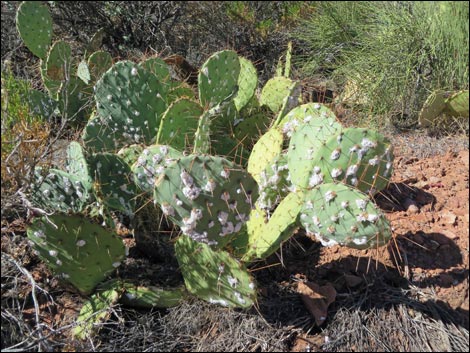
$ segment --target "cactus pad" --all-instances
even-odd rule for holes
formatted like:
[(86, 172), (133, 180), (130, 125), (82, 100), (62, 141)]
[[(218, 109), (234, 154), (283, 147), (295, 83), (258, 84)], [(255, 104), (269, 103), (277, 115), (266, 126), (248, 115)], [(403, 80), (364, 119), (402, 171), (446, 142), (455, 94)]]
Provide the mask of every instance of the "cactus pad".
[(300, 212), (300, 221), (308, 233), (315, 236), (324, 246), (341, 245), (358, 249), (372, 248), (386, 244), (391, 237), (391, 232), (389, 224), (382, 212), (373, 203), (368, 196), (346, 185), (327, 183), (319, 186), (305, 193), (305, 201)]
[(242, 57), (239, 57), (240, 65), (240, 73), (238, 79), (238, 84), (239, 88), (237, 94), (234, 99), (234, 101), (237, 111), (240, 111), (250, 100), (253, 96), (255, 92), (257, 86), (258, 80), (256, 69), (252, 63), (248, 60)]
[(189, 292), (206, 301), (228, 307), (236, 307), (247, 308), (251, 307), (256, 299), (256, 290), (253, 278), (249, 274), (242, 264), (237, 261), (228, 253), (224, 251), (214, 251), (208, 245), (195, 241), (189, 237), (182, 235), (177, 241), (175, 245), (176, 256), (182, 272), (186, 286)]
[(52, 19), (47, 7), (40, 2), (34, 1), (23, 1), (17, 10), (16, 21), (17, 28), (24, 43), (32, 53), (42, 59), (45, 59), (51, 42), (52, 34)]
[(28, 238), (32, 241), (41, 258), (57, 273), (74, 285), (82, 294), (88, 294), (120, 264), (125, 255), (125, 248), (121, 239), (116, 235), (96, 224), (91, 223), (83, 217), (78, 216), (52, 215), (47, 218), (36, 218), (27, 231)]
[(58, 41), (53, 44), (50, 50), (47, 57), (46, 64), (46, 73), (48, 77), (52, 80), (59, 81), (63, 81), (67, 80), (70, 76), (71, 68), (71, 49), (70, 45), (66, 42), (62, 41)]

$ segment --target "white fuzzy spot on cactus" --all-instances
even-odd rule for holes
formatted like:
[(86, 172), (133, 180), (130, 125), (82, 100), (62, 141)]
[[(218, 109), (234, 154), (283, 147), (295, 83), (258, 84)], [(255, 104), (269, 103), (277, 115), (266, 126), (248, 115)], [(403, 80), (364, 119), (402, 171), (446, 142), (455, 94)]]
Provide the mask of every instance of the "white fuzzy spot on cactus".
[(350, 181), (351, 185), (356, 186), (357, 186), (359, 182), (357, 178), (356, 177), (352, 177)]
[(161, 206), (162, 211), (164, 215), (169, 216), (173, 216), (175, 215), (175, 211), (173, 207), (170, 205), (166, 203), (163, 203)]
[(210, 228), (214, 227), (215, 224), (214, 221), (211, 220), (208, 224), (208, 228), (210, 229)]
[(56, 260), (56, 265), (61, 266), (62, 266), (63, 262), (62, 264), (62, 261), (59, 259)]
[(238, 280), (235, 278), (231, 276), (227, 276), (227, 280), (229, 284), (232, 288), (236, 288), (236, 287), (238, 284)]
[(322, 246), (329, 247), (331, 247), (338, 244), (338, 242), (332, 239), (327, 239), (322, 236), (322, 234), (318, 233), (314, 233), (315, 238), (319, 241), (321, 242)]
[(334, 178), (338, 178), (343, 172), (341, 168), (335, 168), (331, 170), (331, 176)]
[(360, 146), (356, 145), (352, 146), (349, 150), (349, 153), (353, 153), (357, 152), (360, 148)]
[(176, 200), (176, 203), (177, 206), (182, 206), (183, 205), (183, 201), (179, 200), (181, 199), (176, 198), (175, 202)]
[(108, 100), (112, 100), (112, 95), (110, 94), (108, 94), (107, 97)]
[(240, 223), (236, 223), (234, 230), (235, 233), (239, 232), (241, 229), (243, 225), (243, 223), (239, 222)]
[(309, 115), (305, 117), (303, 121), (305, 122), (303, 123), (307, 123), (313, 118), (312, 115)]
[(244, 304), (246, 303), (246, 300), (242, 298), (241, 294), (238, 292), (234, 292), (234, 294), (238, 302), (243, 305)]
[(339, 219), (338, 215), (336, 214), (335, 214), (331, 216), (330, 219), (332, 222), (336, 223)]
[(252, 282), (250, 282), (248, 286), (251, 290), (254, 290), (255, 288), (255, 284)]
[(346, 172), (346, 176), (353, 176), (351, 175), (355, 176), (359, 167), (359, 165), (358, 164), (354, 164), (349, 166)]
[(183, 183), (186, 187), (192, 187), (194, 183), (194, 181), (190, 174), (183, 169), (181, 173), (180, 174), (181, 179)]
[(312, 187), (313, 187), (322, 183), (323, 181), (323, 175), (321, 174), (317, 174), (315, 173), (310, 177), (309, 182), (309, 186)]
[(65, 279), (69, 279), (70, 277), (71, 276), (65, 273), (63, 273), (59, 275), (61, 276), (61, 277)]
[(353, 239), (353, 243), (357, 245), (363, 245), (367, 243), (367, 237), (363, 237), (359, 238), (355, 238)]
[(221, 225), (225, 225), (227, 222), (228, 217), (229, 215), (228, 213), (223, 211), (219, 211), (217, 216), (218, 220), (219, 221)]
[(121, 262), (117, 261), (118, 262), (115, 262), (111, 265), (115, 268), (116, 268), (120, 266), (121, 264)]
[(209, 75), (209, 71), (207, 66), (206, 66), (202, 68), (201, 71), (207, 78)]
[(86, 241), (82, 239), (81, 239), (76, 242), (76, 246), (80, 247), (84, 247), (82, 246), (86, 245)]
[(201, 191), (201, 189), (195, 186), (185, 186), (182, 191), (184, 195), (185, 196), (189, 199), (191, 200), (195, 200), (199, 195)]
[(222, 299), (215, 299), (211, 297), (209, 299), (209, 303), (214, 304), (219, 304), (223, 306), (228, 306), (228, 304), (226, 300)]
[(379, 164), (380, 162), (380, 160), (378, 156), (373, 157), (375, 158), (369, 159), (368, 164), (369, 162), (369, 165), (375, 166)]
[(340, 157), (341, 153), (341, 149), (339, 148), (336, 149), (332, 152), (330, 157), (332, 160), (336, 160)]
[(133, 67), (131, 71), (131, 75), (134, 76), (135, 76), (139, 73), (138, 72), (137, 68)]
[(231, 202), (230, 202), (228, 206), (229, 206), (229, 209), (233, 211), (236, 210), (237, 206), (237, 201), (233, 201)]
[(235, 219), (244, 223), (245, 223), (249, 220), (249, 216), (243, 213), (242, 213), (235, 215)]
[(49, 255), (55, 257), (59, 254), (58, 253), (56, 250), (49, 250)]
[(223, 169), (220, 174), (223, 178), (228, 179), (230, 175), (230, 171), (227, 169)]
[(311, 200), (307, 200), (305, 203), (306, 210), (307, 209), (312, 209), (314, 208), (313, 204)]
[(45, 197), (49, 197), (50, 195), (50, 190), (48, 189), (44, 189), (46, 190), (42, 190), (44, 191), (42, 192)]
[(363, 140), (361, 142), (362, 147), (368, 150), (368, 149), (377, 147), (377, 142), (372, 141), (366, 138), (363, 138)]
[(336, 231), (335, 227), (331, 225), (328, 227), (327, 228), (328, 233), (332, 234), (333, 235)]
[(365, 211), (366, 207), (367, 207), (368, 201), (367, 199), (357, 199), (355, 200), (357, 207), (364, 211)]
[(215, 181), (213, 179), (209, 179), (204, 187), (204, 190), (208, 192), (213, 192), (215, 189), (217, 185)]
[(349, 206), (349, 202), (347, 201), (342, 201), (341, 203), (341, 207), (344, 209), (348, 208)]
[(40, 230), (36, 231), (32, 234), (35, 236), (39, 238), (45, 238), (45, 234), (43, 230)]
[(320, 228), (322, 227), (322, 225), (318, 216), (314, 215), (313, 217), (312, 215), (312, 220), (314, 225)]
[(319, 103), (315, 103), (313, 107), (315, 109), (320, 109), (321, 107), (321, 105)]
[(221, 196), (220, 198), (224, 201), (228, 201), (230, 198), (230, 194), (226, 191), (224, 191)]
[(337, 195), (334, 191), (333, 191), (330, 190), (325, 193), (325, 198), (326, 202), (329, 202), (334, 199)]
[(373, 223), (377, 221), (379, 217), (377, 214), (368, 214), (367, 219), (369, 222)]

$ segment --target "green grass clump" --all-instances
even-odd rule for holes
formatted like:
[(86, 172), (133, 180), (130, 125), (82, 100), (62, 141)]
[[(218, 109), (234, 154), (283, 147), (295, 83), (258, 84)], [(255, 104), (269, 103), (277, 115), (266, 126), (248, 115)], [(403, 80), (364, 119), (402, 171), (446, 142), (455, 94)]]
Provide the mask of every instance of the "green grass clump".
[(468, 89), (469, 32), (469, 2), (384, 2), (318, 2), (317, 11), (295, 31), (294, 35), (307, 48), (304, 55), (297, 57), (297, 65), (302, 67), (302, 74), (308, 77), (319, 74), (328, 76), (343, 87), (342, 101), (352, 106), (360, 119), (367, 119), (367, 124), (383, 125), (384, 121), (379, 118), (405, 119), (416, 122), (420, 109), (430, 92), (437, 89), (449, 90)]

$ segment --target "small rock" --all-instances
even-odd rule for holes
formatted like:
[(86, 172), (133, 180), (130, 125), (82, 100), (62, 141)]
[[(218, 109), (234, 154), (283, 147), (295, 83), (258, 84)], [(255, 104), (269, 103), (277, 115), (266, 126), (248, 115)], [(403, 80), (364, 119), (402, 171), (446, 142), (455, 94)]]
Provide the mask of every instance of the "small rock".
[(440, 284), (445, 287), (449, 287), (453, 285), (454, 280), (451, 275), (447, 274), (444, 273), (439, 276)]
[(457, 220), (457, 216), (453, 213), (449, 211), (445, 211), (440, 214), (440, 217), (443, 223), (451, 225), (455, 225), (455, 224)]
[(357, 286), (363, 282), (363, 279), (360, 277), (353, 275), (345, 274), (344, 277), (346, 284), (348, 287), (352, 288)]
[(437, 177), (433, 176), (429, 178), (429, 182), (433, 184), (436, 184), (441, 182), (441, 179)]

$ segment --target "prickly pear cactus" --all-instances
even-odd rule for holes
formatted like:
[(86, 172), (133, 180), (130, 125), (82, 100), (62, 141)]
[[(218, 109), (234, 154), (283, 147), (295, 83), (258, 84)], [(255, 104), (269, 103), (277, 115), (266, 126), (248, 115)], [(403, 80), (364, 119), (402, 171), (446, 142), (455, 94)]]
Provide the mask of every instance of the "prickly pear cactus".
[(172, 103), (165, 112), (161, 120), (157, 138), (157, 143), (170, 145), (176, 149), (183, 151), (189, 147), (194, 145), (194, 137), (198, 126), (199, 118), (203, 113), (202, 107), (197, 103), (188, 99), (183, 98)]
[(254, 281), (244, 266), (236, 260), (226, 251), (214, 251), (208, 245), (195, 241), (187, 236), (183, 235), (177, 239), (175, 246), (176, 256), (182, 272), (186, 286), (189, 292), (206, 301), (228, 307), (250, 308), (256, 300), (256, 289)]
[(286, 77), (280, 76), (272, 78), (268, 81), (261, 91), (260, 100), (260, 105), (266, 105), (272, 112), (277, 113), (281, 112), (281, 107), (286, 106), (282, 115), (277, 117), (279, 119), (284, 116), (286, 112), (299, 103), (295, 101), (295, 97), (298, 97), (299, 84)]
[(458, 117), (469, 118), (469, 90), (464, 90), (453, 93), (446, 101), (446, 110), (450, 115), (454, 117)]
[(274, 158), (260, 174), (260, 179), (258, 183), (259, 187), (259, 197), (256, 203), (263, 209), (272, 210), (280, 201), (280, 200), (287, 196), (289, 192), (293, 191), (294, 187), (290, 181), (290, 177), (287, 162), (287, 158), (286, 154), (280, 154)]
[(51, 43), (52, 33), (52, 19), (47, 7), (40, 2), (36, 1), (23, 1), (19, 7), (16, 16), (16, 25), (22, 39), (25, 44), (32, 53), (42, 59), (45, 59)]
[(389, 224), (383, 214), (368, 196), (344, 184), (327, 183), (319, 186), (305, 193), (305, 201), (300, 212), (300, 221), (305, 229), (325, 246), (330, 246), (338, 244), (358, 249), (374, 248), (386, 244), (391, 237), (391, 232)]
[(104, 134), (113, 136), (118, 149), (127, 145), (138, 143), (150, 145), (156, 138), (161, 118), (166, 109), (165, 90), (156, 77), (135, 63), (128, 61), (123, 61), (117, 63), (106, 72), (97, 83), (95, 87), (95, 97), (97, 104), (97, 113), (101, 117), (100, 128), (104, 130)]
[(90, 170), (94, 179), (94, 191), (97, 199), (108, 207), (112, 209), (121, 211), (125, 214), (132, 217), (134, 215), (135, 205), (136, 187), (133, 181), (130, 166), (119, 156), (109, 153), (98, 153), (89, 157)]
[(90, 185), (88, 181), (69, 173), (55, 169), (44, 169), (40, 167), (36, 167), (34, 175), (34, 180), (31, 186), (30, 200), (34, 206), (39, 208), (47, 212), (78, 213), (84, 210), (87, 205), (91, 203), (93, 199), (91, 194)]
[(268, 218), (263, 216), (263, 212), (259, 208), (247, 224), (248, 236), (248, 242), (247, 251), (242, 260), (247, 261), (251, 261), (256, 258), (264, 259), (276, 251), (280, 247), (281, 243), (289, 239), (294, 234), (294, 230), (298, 227), (296, 224), (300, 210), (303, 204), (303, 194), (300, 192), (289, 194), (284, 198), (266, 223), (261, 220)]
[(144, 149), (131, 168), (133, 173), (135, 184), (142, 190), (149, 193), (153, 193), (155, 181), (164, 171), (166, 167), (167, 167), (177, 160), (183, 157), (183, 153), (167, 145), (153, 145)]
[(116, 235), (96, 224), (91, 223), (81, 216), (53, 215), (46, 218), (36, 218), (27, 230), (27, 236), (33, 243), (41, 258), (52, 268), (54, 272), (70, 282), (83, 294), (88, 294), (114, 270), (118, 267), (125, 256), (125, 248), (121, 239)]
[(123, 159), (129, 166), (132, 166), (137, 160), (145, 148), (141, 145), (136, 144), (125, 147), (118, 151), (117, 155)]
[(88, 189), (92, 189), (92, 178), (89, 171), (88, 165), (82, 146), (78, 142), (72, 141), (67, 148), (66, 155), (66, 168), (67, 172), (76, 177), (80, 179), (83, 185)]
[(218, 105), (228, 97), (234, 95), (238, 89), (238, 81), (240, 73), (240, 60), (235, 51), (225, 50), (213, 54), (203, 65), (198, 76), (198, 86), (201, 105), (204, 107), (212, 108)]
[(249, 174), (224, 158), (201, 155), (189, 155), (168, 166), (156, 182), (154, 196), (164, 214), (177, 224), (185, 234), (189, 235), (192, 239), (208, 244), (216, 248), (221, 248), (228, 243), (234, 234), (239, 232), (248, 219), (249, 214), (258, 196), (257, 185)]
[(36, 90), (30, 90), (27, 94), (27, 98), (29, 107), (31, 111), (34, 115), (40, 116), (47, 120), (51, 118), (55, 112), (58, 105), (56, 101), (49, 96), (43, 92)]
[(101, 77), (112, 65), (112, 58), (110, 54), (106, 52), (102, 51), (96, 51), (91, 54), (88, 59), (88, 68), (90, 73), (90, 77), (93, 82), (98, 81)]
[(90, 72), (88, 66), (88, 65), (85, 61), (81, 61), (78, 66), (76, 74), (76, 76), (82, 80), (85, 84), (88, 84), (90, 82), (91, 78)]
[(392, 173), (393, 165), (393, 158), (392, 147), (389, 142), (383, 135), (371, 130), (359, 128), (349, 128), (336, 135), (331, 137), (321, 148), (317, 150), (312, 161), (313, 168), (309, 178), (309, 186), (315, 186), (314, 180), (318, 181), (322, 179), (324, 183), (340, 181), (353, 186), (361, 191), (373, 195), (387, 186)]

